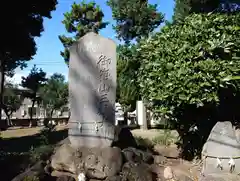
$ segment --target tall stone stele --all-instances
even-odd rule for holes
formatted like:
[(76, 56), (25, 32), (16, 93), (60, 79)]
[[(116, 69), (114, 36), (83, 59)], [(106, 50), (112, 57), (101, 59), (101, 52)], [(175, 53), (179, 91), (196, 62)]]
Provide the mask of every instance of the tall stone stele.
[(71, 115), (69, 121), (69, 132), (68, 130), (69, 139), (73, 147), (78, 148), (83, 146), (86, 147), (97, 147), (101, 148), (110, 146), (115, 138), (115, 110), (116, 88), (116, 43), (110, 39), (105, 38), (92, 32), (87, 34), (77, 41), (70, 49), (69, 76), (69, 87), (70, 107)]

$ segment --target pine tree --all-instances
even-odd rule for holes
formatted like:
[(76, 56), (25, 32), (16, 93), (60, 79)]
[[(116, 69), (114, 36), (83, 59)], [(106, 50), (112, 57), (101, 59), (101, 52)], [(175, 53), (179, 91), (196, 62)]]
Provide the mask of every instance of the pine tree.
[(69, 61), (69, 47), (76, 41), (80, 38), (82, 37), (89, 32), (93, 32), (97, 33), (108, 25), (108, 22), (104, 22), (103, 19), (104, 15), (101, 9), (94, 1), (87, 3), (83, 1), (79, 4), (78, 4), (74, 2), (71, 7), (71, 11), (64, 14), (64, 19), (62, 22), (65, 26), (66, 30), (71, 36), (68, 37), (64, 35), (60, 35), (59, 38), (64, 47), (64, 51), (61, 51), (61, 55), (64, 59), (67, 65), (68, 65)]

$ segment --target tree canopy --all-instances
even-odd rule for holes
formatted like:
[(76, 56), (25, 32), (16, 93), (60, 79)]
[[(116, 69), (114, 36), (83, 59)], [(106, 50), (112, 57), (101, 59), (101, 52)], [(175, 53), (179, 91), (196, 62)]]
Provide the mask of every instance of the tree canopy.
[(68, 104), (68, 85), (65, 81), (65, 79), (63, 75), (61, 74), (55, 73), (48, 79), (46, 83), (40, 90), (40, 95), (42, 99), (42, 103), (45, 109), (48, 110), (50, 117), (52, 117), (53, 112), (57, 110), (60, 110), (60, 112), (62, 108)]
[[(24, 61), (32, 59), (36, 52), (36, 44), (34, 38), (41, 36), (41, 32), (44, 30), (43, 25), (43, 18), (51, 18), (51, 11), (55, 10), (57, 2), (57, 0), (50, 0), (48, 1), (35, 1), (23, 2), (17, 1), (19, 2), (14, 2), (14, 7), (11, 1), (7, 1), (2, 4), (2, 10), (0, 14), (2, 24), (6, 28), (1, 28), (0, 33), (1, 38), (0, 47), (0, 60), (4, 67), (6, 72), (12, 72), (17, 66), (25, 66)], [(11, 11), (11, 16), (6, 17), (5, 14), (6, 11)]]
[(148, 0), (108, 0), (107, 3), (110, 6), (112, 10), (112, 15), (114, 20), (116, 20), (116, 26), (114, 26), (118, 39), (126, 42), (130, 42), (132, 40), (136, 38), (138, 40), (142, 38), (142, 37), (146, 37), (163, 22), (163, 14), (157, 11), (157, 6), (158, 5), (154, 4), (153, 5), (148, 3)]
[(240, 34), (239, 27), (240, 22), (239, 15), (209, 14), (193, 14), (185, 19), (184, 26), (173, 25), (164, 27), (161, 32), (158, 33), (149, 41), (142, 42), (140, 49), (142, 56), (142, 64), (139, 78), (139, 82), (141, 86), (141, 92), (145, 99), (155, 102), (153, 108), (158, 113), (166, 114), (171, 117), (176, 111), (175, 109), (186, 104), (194, 105), (197, 107), (201, 107), (209, 103), (218, 104), (220, 100), (219, 93), (219, 89), (232, 87), (236, 92), (239, 87), (239, 81), (229, 81), (232, 76), (238, 76), (240, 73), (240, 64), (239, 53), (240, 43), (239, 38)]
[[(29, 91), (24, 92), (24, 95), (22, 96), (30, 98), (32, 101), (32, 106), (30, 114), (30, 118), (32, 119), (33, 113), (32, 111), (34, 106), (36, 102), (39, 103), (40, 101), (40, 95), (39, 97), (37, 93), (38, 93), (40, 89), (45, 83), (47, 81), (46, 74), (42, 69), (38, 69), (35, 64), (28, 75), (29, 76), (23, 77), (22, 78), (21, 86), (24, 88), (27, 88)], [(30, 125), (31, 127), (31, 123), (30, 121)]]
[(137, 81), (137, 76), (138, 70), (140, 66), (140, 61), (138, 58), (137, 53), (138, 55), (137, 49), (137, 45), (127, 46), (129, 45), (119, 45), (117, 51), (118, 55), (117, 68), (117, 101), (124, 107), (125, 111), (133, 111), (136, 107), (136, 101), (140, 99), (139, 88)]
[(89, 32), (93, 32), (97, 33), (108, 25), (108, 22), (104, 22), (103, 19), (104, 15), (100, 7), (101, 6), (96, 5), (96, 3), (92, 1), (88, 3), (87, 4), (84, 0), (82, 2), (78, 4), (74, 2), (71, 7), (71, 11), (64, 14), (64, 19), (62, 22), (65, 26), (66, 30), (70, 35), (71, 36), (60, 35), (59, 38), (64, 47), (64, 51), (60, 52), (66, 63), (68, 64), (69, 60), (69, 46), (70, 46), (76, 41), (87, 33)]
[(5, 85), (5, 89), (3, 97), (3, 109), (8, 120), (8, 124), (10, 124), (11, 123), (10, 118), (13, 112), (16, 112), (20, 107), (23, 100), (21, 96), (16, 93), (17, 86), (13, 84), (9, 83), (8, 83), (6, 84)]
[[(235, 123), (240, 117), (239, 111), (236, 105), (240, 105), (240, 83), (238, 79), (240, 74), (240, 38), (240, 31), (239, 27), (240, 23), (240, 13), (232, 14), (219, 13), (197, 14), (194, 13), (186, 17), (184, 21), (180, 24), (172, 24), (164, 26), (161, 31), (157, 33), (150, 39), (140, 42), (139, 50), (140, 54), (141, 66), (138, 73), (138, 82), (140, 85), (140, 93), (149, 109), (151, 109), (156, 117), (163, 117), (169, 121), (179, 133), (181, 139), (179, 145), (182, 149), (182, 155), (189, 159), (201, 153), (201, 149), (211, 129), (217, 121), (227, 120)], [(197, 131), (193, 132), (191, 128), (197, 126)]]
[[(125, 44), (117, 46), (117, 101), (123, 106), (125, 111), (131, 111), (135, 109), (136, 105), (136, 101), (140, 99), (139, 88), (137, 81), (137, 76), (138, 70), (140, 66), (139, 52), (137, 50), (139, 41), (149, 36), (163, 21), (163, 14), (157, 11), (157, 5), (153, 5), (148, 3), (148, 1), (131, 0), (129, 1), (124, 0), (118, 1), (114, 0), (110, 0), (106, 3), (111, 7), (112, 11), (112, 15), (116, 22), (115, 30), (119, 40), (123, 40)], [(133, 43), (134, 40), (137, 40), (137, 42)]]
[[(43, 25), (43, 18), (51, 18), (51, 11), (55, 10), (57, 2), (57, 0), (46, 0), (44, 1), (18, 1), (14, 2), (14, 6), (11, 1), (6, 1), (1, 4), (2, 12), (1, 10), (0, 15), (1, 21), (3, 28), (0, 29), (1, 42), (0, 43), (0, 118), (1, 116), (2, 99), (4, 88), (4, 77), (7, 73), (8, 76), (13, 76), (15, 69), (20, 66), (20, 68), (26, 67), (26, 61), (31, 60), (36, 53), (36, 44), (34, 38), (41, 36), (41, 32), (44, 30)], [(10, 12), (10, 15), (6, 16), (6, 12)]]
[(175, 5), (173, 19), (174, 22), (182, 22), (184, 18), (193, 13), (207, 13), (212, 12), (216, 13), (223, 12), (221, 13), (228, 12), (235, 12), (240, 10), (240, 4), (239, 0), (175, 0)]

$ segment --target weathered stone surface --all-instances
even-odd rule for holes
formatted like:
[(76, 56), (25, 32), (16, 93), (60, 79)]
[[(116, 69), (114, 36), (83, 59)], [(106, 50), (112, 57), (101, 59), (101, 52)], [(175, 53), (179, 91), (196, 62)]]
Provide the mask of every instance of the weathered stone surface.
[(174, 178), (174, 174), (172, 168), (168, 166), (168, 167), (165, 168), (163, 172), (163, 175), (166, 180), (169, 180)]
[(122, 180), (121, 176), (114, 176), (106, 178), (106, 180), (104, 181), (122, 181)]
[(153, 163), (154, 159), (151, 153), (140, 150), (135, 148), (129, 147), (130, 148), (126, 148), (122, 150), (125, 160), (128, 162), (132, 161), (133, 162), (143, 162), (151, 164)]
[(128, 162), (124, 164), (122, 170), (122, 180), (125, 181), (150, 181), (152, 180), (152, 176), (151, 167), (150, 169), (149, 165), (142, 163), (139, 164), (131, 162)]
[[(230, 161), (230, 158), (239, 157), (240, 155), (240, 145), (238, 141), (237, 140), (235, 129), (232, 125), (231, 122), (218, 122), (213, 128), (210, 134), (208, 139), (203, 148), (202, 154), (203, 162), (203, 168), (202, 172), (204, 175), (208, 175), (210, 173), (229, 173), (230, 171), (230, 166), (228, 162)], [(240, 159), (233, 159), (235, 163), (235, 168), (234, 168), (232, 173), (240, 173)], [(222, 169), (221, 168), (217, 168), (217, 158), (220, 158)]]
[(179, 158), (180, 151), (177, 147), (176, 145), (172, 145), (168, 147), (165, 147), (167, 146), (157, 144), (157, 145), (154, 146), (154, 151), (159, 154), (167, 158), (175, 158), (175, 159)]
[(89, 178), (105, 179), (105, 178), (113, 176), (119, 173), (121, 169), (123, 163), (121, 149), (114, 147), (108, 147), (100, 149), (98, 148), (89, 148), (83, 147), (76, 150), (69, 145), (62, 145), (56, 152), (52, 157), (52, 161), (51, 164), (54, 170), (65, 172), (69, 172), (78, 175), (79, 171), (83, 171), (86, 172), (86, 176)]
[(234, 174), (226, 173), (213, 173), (211, 174), (205, 175), (200, 177), (199, 181), (238, 181), (240, 180), (240, 176)]
[(63, 144), (57, 149), (55, 153), (52, 157), (51, 161), (51, 165), (54, 170), (60, 171), (64, 171), (68, 172), (75, 173), (77, 172), (77, 168), (76, 168), (74, 155), (76, 150), (72, 148), (69, 144)]
[(21, 174), (17, 176), (13, 179), (11, 180), (14, 181), (24, 181), (24, 178), (28, 177), (31, 178), (35, 177), (41, 179), (39, 180), (43, 180), (46, 175), (44, 169), (44, 168), (46, 164), (45, 162), (41, 161), (38, 162), (33, 166), (29, 169)]
[(54, 171), (51, 173), (52, 178), (53, 177), (58, 178), (62, 176), (66, 176), (75, 178), (76, 181), (77, 176), (73, 174), (68, 172)]
[(65, 175), (61, 175), (63, 176), (58, 177), (56, 181), (76, 181), (75, 178), (74, 178), (70, 176)]
[(79, 148), (83, 146), (90, 147), (99, 147), (99, 148), (111, 146), (115, 136), (115, 110), (116, 88), (116, 45), (112, 40), (104, 38), (94, 33), (88, 33), (73, 45), (70, 49), (69, 78), (70, 109), (71, 113), (69, 121), (69, 138), (71, 143), (75, 148)]
[(161, 155), (156, 155), (152, 156), (154, 157), (154, 163), (157, 164), (165, 164), (167, 162), (167, 158)]
[(87, 172), (86, 174), (88, 178), (92, 178), (105, 179), (105, 178), (113, 176), (120, 172), (122, 165), (122, 158), (121, 151), (119, 148), (115, 148), (107, 147), (109, 148), (104, 148), (97, 154), (96, 152), (92, 154), (90, 154), (86, 157), (85, 158), (84, 164), (85, 166), (85, 170), (87, 170)]

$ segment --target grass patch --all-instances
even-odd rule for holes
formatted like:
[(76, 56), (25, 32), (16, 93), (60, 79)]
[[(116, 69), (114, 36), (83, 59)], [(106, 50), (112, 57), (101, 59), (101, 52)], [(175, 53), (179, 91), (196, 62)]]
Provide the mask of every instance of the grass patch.
[(158, 135), (152, 138), (153, 139), (148, 138), (144, 138), (140, 136), (135, 136), (135, 139), (137, 143), (140, 147), (143, 147), (151, 149), (156, 145), (162, 145), (169, 146), (176, 143), (177, 139), (177, 136), (172, 134), (172, 130), (168, 129), (163, 129), (165, 130), (160, 130)]

